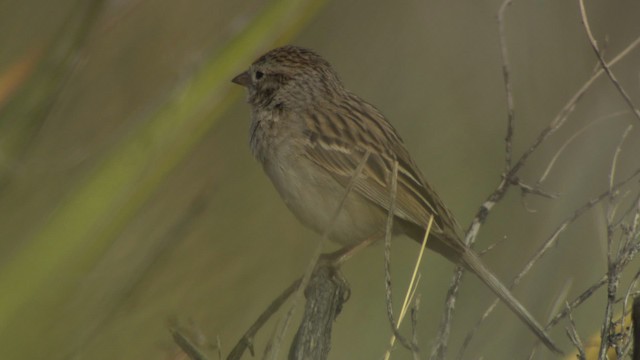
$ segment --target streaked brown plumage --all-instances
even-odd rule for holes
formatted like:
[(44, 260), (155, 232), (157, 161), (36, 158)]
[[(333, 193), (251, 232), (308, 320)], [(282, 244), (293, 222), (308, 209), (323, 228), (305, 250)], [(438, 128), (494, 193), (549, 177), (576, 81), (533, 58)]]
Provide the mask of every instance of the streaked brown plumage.
[[(320, 233), (330, 230), (329, 238), (343, 244), (351, 244), (384, 236), (387, 213), (391, 202), (391, 179), (395, 162), (398, 162), (397, 189), (394, 207), (394, 234), (403, 233), (421, 243), (430, 217), (435, 217), (427, 246), (455, 263), (462, 265), (473, 272), (508, 305), (551, 350), (559, 352), (544, 330), (528, 312), (483, 264), (475, 253), (464, 245), (456, 231), (457, 226), (453, 216), (423, 177), (394, 128), (377, 109), (354, 94), (345, 89), (329, 63), (311, 50), (293, 46), (284, 46), (270, 51), (255, 61), (247, 71), (235, 77), (233, 82), (246, 87), (249, 93), (248, 101), (252, 107), (252, 120), (250, 132), (251, 149), (287, 205), (302, 223)], [(369, 155), (360, 176), (353, 180), (353, 192), (348, 195), (343, 207), (329, 228), (347, 186), (365, 155)]]

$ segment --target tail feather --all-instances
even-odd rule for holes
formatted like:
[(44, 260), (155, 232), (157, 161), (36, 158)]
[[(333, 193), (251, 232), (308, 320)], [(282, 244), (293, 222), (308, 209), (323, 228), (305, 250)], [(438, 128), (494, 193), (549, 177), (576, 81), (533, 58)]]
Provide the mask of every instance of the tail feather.
[(481, 281), (486, 285), (528, 326), (549, 349), (558, 354), (563, 354), (559, 348), (550, 338), (544, 329), (527, 310), (513, 295), (483, 264), (479, 257), (472, 251), (468, 249), (462, 253), (461, 261), (464, 266), (476, 274)]
[[(452, 230), (449, 234), (434, 232), (430, 233), (427, 242), (427, 247), (440, 254), (454, 263), (462, 265), (468, 270), (472, 272), (504, 302), (530, 329), (550, 350), (561, 355), (562, 352), (549, 337), (543, 328), (518, 300), (513, 295), (492, 272), (485, 267), (481, 259), (458, 238)], [(421, 243), (424, 236), (424, 227), (411, 222), (397, 218), (396, 220), (403, 232), (416, 241)]]

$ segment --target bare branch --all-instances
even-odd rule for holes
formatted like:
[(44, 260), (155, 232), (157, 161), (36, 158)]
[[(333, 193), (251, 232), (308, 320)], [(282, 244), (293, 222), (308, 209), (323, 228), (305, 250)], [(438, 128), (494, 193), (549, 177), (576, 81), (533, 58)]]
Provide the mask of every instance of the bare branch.
[[(553, 247), (556, 246), (561, 234), (574, 222), (588, 210), (608, 197), (611, 191), (616, 191), (623, 186), (627, 184), (633, 179), (640, 174), (640, 167), (628, 177), (613, 186), (613, 188), (602, 193), (591, 199), (577, 209), (559, 225), (535, 253), (529, 261), (519, 273), (514, 278), (508, 288), (512, 289), (520, 283), (522, 279), (533, 267), (542, 256)], [(471, 329), (466, 336), (459, 353), (460, 357), (479, 328), (484, 321), (493, 311), (499, 302), (497, 298), (487, 309), (479, 320)], [(607, 277), (605, 276), (592, 291), (587, 290), (589, 296), (596, 290), (606, 282)], [(561, 319), (556, 316), (552, 319), (551, 324), (547, 326), (547, 329)], [(561, 312), (563, 318), (566, 316), (567, 312)], [(579, 303), (571, 303), (572, 306), (577, 306)], [(582, 303), (586, 298), (578, 302)]]
[(249, 349), (251, 354), (254, 355), (253, 344), (253, 339), (257, 333), (264, 325), (280, 308), (284, 303), (300, 286), (302, 279), (299, 278), (286, 288), (263, 312), (245, 333), (238, 342), (227, 357), (226, 360), (239, 360), (247, 349)]
[(192, 360), (209, 360), (207, 356), (202, 353), (194, 343), (177, 328), (171, 327), (170, 331), (175, 342), (188, 357)]
[(322, 360), (327, 359), (331, 348), (331, 340), (332, 326), (335, 319), (340, 312), (344, 303), (348, 299), (349, 288), (342, 276), (330, 263), (321, 263), (314, 272), (305, 291), (306, 300), (304, 316), (290, 348), (289, 359), (305, 359)]
[(575, 324), (569, 304), (566, 305), (568, 311), (569, 323), (570, 325), (566, 328), (567, 334), (571, 341), (574, 345), (578, 351), (578, 359), (582, 360), (586, 360), (586, 357), (583, 343), (580, 338), (579, 334), (578, 334), (576, 329)]
[[(412, 338), (412, 342), (416, 344), (418, 343), (418, 335), (417, 331), (418, 319), (418, 313), (419, 311), (421, 298), (419, 294), (415, 298), (414, 304), (411, 310), (411, 316)], [(412, 353), (414, 360), (420, 360), (419, 353), (414, 352)]]
[(549, 199), (555, 199), (559, 198), (560, 194), (548, 192), (543, 190), (538, 186), (533, 186), (526, 184), (519, 179), (515, 179), (515, 184), (520, 188), (523, 197), (529, 194), (537, 195)]
[[(601, 339), (598, 358), (602, 360), (606, 360), (608, 349), (616, 344), (613, 338), (614, 325), (612, 320), (613, 316), (613, 309), (615, 304), (619, 282), (623, 267), (621, 265), (623, 258), (631, 254), (626, 254), (622, 253), (622, 247), (615, 255), (613, 250), (614, 234), (616, 228), (613, 224), (615, 217), (615, 210), (617, 206), (614, 202), (617, 191), (614, 191), (614, 182), (617, 165), (617, 160), (621, 151), (624, 142), (632, 127), (630, 124), (623, 134), (616, 149), (612, 160), (611, 169), (609, 175), (609, 184), (610, 184), (608, 209), (605, 218), (607, 229), (607, 302), (605, 308), (605, 313), (602, 320)], [(586, 27), (588, 28), (586, 21), (583, 4), (581, 0), (581, 9)]]
[[(391, 242), (393, 222), (395, 215), (396, 196), (397, 186), (398, 161), (394, 160), (393, 172), (391, 177), (390, 196), (390, 205), (388, 211), (385, 236), (385, 288), (387, 316), (392, 329), (393, 336), (391, 342), (392, 346), (396, 339), (406, 348), (412, 351), (412, 353), (419, 353), (419, 349), (417, 345), (411, 341), (407, 340), (399, 331), (398, 326), (393, 313), (392, 288), (391, 271), (391, 262), (390, 258), (391, 250)], [(385, 353), (385, 359), (389, 358), (391, 348)]]
[(592, 34), (589, 24), (586, 12), (584, 5), (584, 0), (579, 0), (582, 22), (583, 24), (590, 43), (601, 65), (608, 77), (614, 85), (623, 98), (638, 120), (640, 120), (640, 111), (633, 103), (631, 99), (627, 93), (618, 81), (604, 59), (598, 47), (595, 39)]
[(444, 314), (441, 320), (436, 340), (429, 359), (436, 360), (444, 359), (446, 354), (447, 346), (450, 333), (453, 316), (453, 312), (455, 308), (455, 303), (464, 271), (462, 267), (459, 266), (455, 268), (446, 298)]
[(497, 18), (499, 34), (502, 63), (503, 82), (505, 88), (507, 108), (507, 130), (505, 138), (505, 163), (504, 172), (506, 173), (510, 171), (512, 160), (512, 151), (514, 128), (515, 110), (510, 72), (510, 65), (507, 46), (506, 33), (504, 27), (504, 18), (507, 7), (511, 4), (512, 0), (507, 0), (502, 3), (499, 10)]
[(618, 159), (620, 154), (622, 150), (622, 146), (631, 130), (633, 129), (633, 125), (628, 125), (623, 134), (615, 151), (613, 159), (611, 165), (611, 169), (609, 178), (609, 182), (611, 189), (614, 185), (615, 174), (617, 167)]
[(556, 245), (560, 234), (566, 230), (570, 224), (576, 220), (588, 210), (600, 202), (608, 197), (611, 191), (615, 191), (625, 185), (637, 176), (640, 175), (640, 168), (626, 178), (613, 186), (610, 190), (606, 191), (591, 199), (574, 211), (574, 213), (564, 220), (555, 230), (552, 234), (535, 253), (531, 260), (527, 263), (523, 269), (513, 280), (513, 284), (517, 285), (521, 280), (533, 267), (536, 262), (551, 248)]
[(607, 120), (624, 115), (630, 114), (628, 111), (619, 111), (600, 118), (592, 122), (581, 128), (569, 137), (556, 152), (550, 161), (545, 170), (540, 177), (536, 183), (540, 184), (545, 181), (551, 170), (557, 161), (560, 156), (569, 145), (576, 139), (583, 134), (589, 129), (596, 125), (600, 124)]
[(576, 308), (589, 298), (601, 287), (607, 282), (607, 276), (605, 275), (594, 284), (569, 303), (567, 308), (561, 312), (557, 314), (550, 320), (545, 329), (549, 329), (557, 324), (560, 320), (564, 318), (568, 315), (569, 311)]

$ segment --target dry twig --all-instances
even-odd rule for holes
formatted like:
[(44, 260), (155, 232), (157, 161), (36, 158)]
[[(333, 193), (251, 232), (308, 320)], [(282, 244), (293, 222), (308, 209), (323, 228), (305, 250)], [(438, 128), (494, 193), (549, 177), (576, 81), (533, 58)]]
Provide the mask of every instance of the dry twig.
[(586, 360), (586, 357), (583, 343), (577, 331), (573, 317), (572, 312), (567, 303), (569, 321), (569, 325), (566, 329), (567, 334), (571, 341), (578, 350), (578, 359), (582, 360)]
[[(504, 84), (507, 95), (507, 132), (505, 149), (505, 172), (500, 183), (480, 207), (473, 219), (467, 231), (465, 238), (465, 243), (470, 246), (474, 243), (480, 229), (492, 209), (506, 194), (510, 186), (515, 184), (521, 186), (522, 182), (517, 177), (518, 172), (526, 163), (529, 158), (548, 137), (560, 128), (566, 121), (575, 108), (578, 101), (604, 71), (625, 57), (629, 52), (640, 44), (640, 36), (621, 52), (608, 64), (604, 63), (605, 70), (597, 71), (576, 93), (550, 123), (547, 127), (543, 129), (527, 150), (523, 153), (515, 164), (511, 166), (512, 150), (512, 141), (514, 129), (515, 108), (512, 95), (510, 78), (510, 70), (504, 25), (506, 10), (513, 0), (504, 0), (498, 12), (498, 23), (503, 63), (502, 67)], [(441, 359), (445, 356), (455, 301), (463, 272), (459, 266), (454, 272), (445, 303), (445, 308), (435, 347), (431, 359)], [(564, 223), (536, 254), (521, 273), (514, 281), (516, 285), (522, 276), (528, 272), (533, 264), (543, 255), (556, 240), (559, 233), (565, 230), (569, 223), (573, 222), (576, 218)], [(573, 215), (577, 217), (593, 205), (588, 204)], [(482, 318), (489, 314), (495, 305), (495, 301)], [(536, 189), (536, 187), (529, 187), (525, 189)], [(550, 194), (540, 193), (539, 195), (552, 195)], [(583, 297), (591, 294), (583, 293)], [(558, 321), (557, 315), (553, 321)], [(596, 288), (603, 284), (598, 283)], [(471, 330), (471, 336), (475, 330)], [(562, 316), (567, 315), (564, 311)], [(603, 196), (607, 197), (608, 192)]]
[(631, 99), (627, 93), (614, 75), (609, 66), (604, 59), (597, 45), (595, 38), (593, 37), (584, 5), (584, 0), (579, 0), (582, 21), (591, 46), (595, 53), (601, 65), (608, 77), (621, 95), (638, 120), (640, 120), (640, 110), (636, 107)]

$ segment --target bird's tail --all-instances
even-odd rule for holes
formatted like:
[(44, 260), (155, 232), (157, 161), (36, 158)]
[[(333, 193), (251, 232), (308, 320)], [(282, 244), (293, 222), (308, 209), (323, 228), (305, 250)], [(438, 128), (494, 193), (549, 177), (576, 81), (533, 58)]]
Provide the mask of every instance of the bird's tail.
[[(544, 329), (525, 308), (490, 270), (485, 267), (482, 261), (474, 251), (466, 246), (453, 230), (449, 233), (435, 232), (430, 233), (427, 242), (427, 247), (434, 251), (439, 253), (451, 261), (464, 267), (475, 274), (480, 280), (496, 294), (498, 298), (508, 306), (550, 350), (556, 353), (562, 354), (561, 351), (549, 337)], [(396, 221), (400, 225), (403, 232), (416, 241), (422, 243), (424, 236), (424, 227), (401, 219)]]
[(544, 329), (534, 318), (528, 311), (499, 280), (486, 268), (478, 256), (471, 249), (465, 249), (461, 255), (461, 261), (463, 266), (470, 270), (502, 300), (537, 336), (549, 349), (558, 354), (562, 354), (562, 352), (550, 338)]

